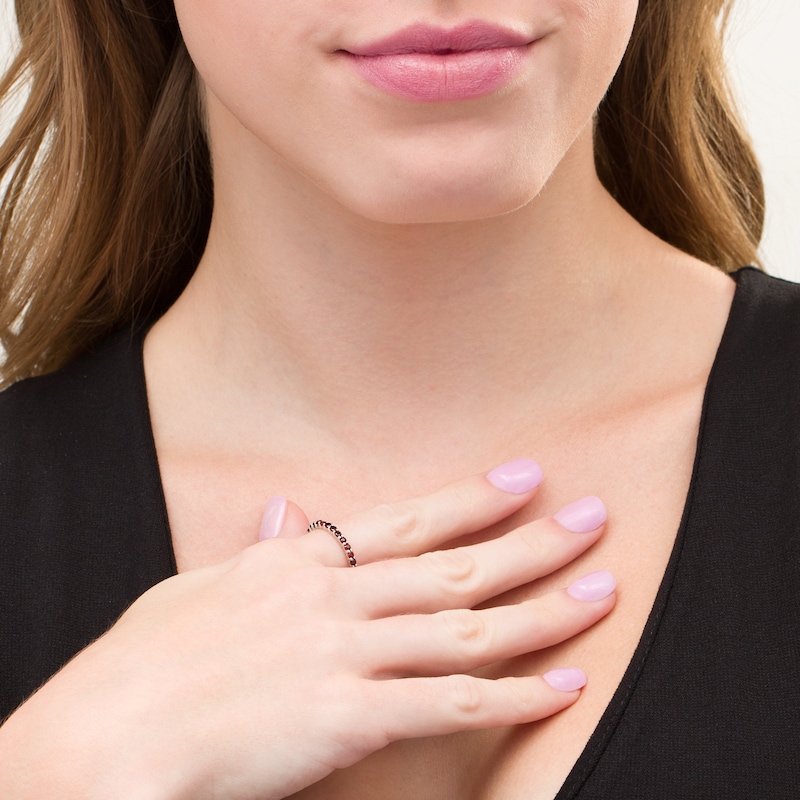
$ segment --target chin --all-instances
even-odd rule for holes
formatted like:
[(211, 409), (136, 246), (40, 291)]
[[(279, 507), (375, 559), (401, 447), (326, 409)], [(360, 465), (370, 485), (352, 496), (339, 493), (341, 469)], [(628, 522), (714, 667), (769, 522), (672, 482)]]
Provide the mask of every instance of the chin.
[(396, 180), (367, 187), (361, 185), (358, 192), (348, 192), (337, 197), (341, 203), (363, 218), (388, 224), (426, 224), (462, 222), (493, 218), (516, 211), (529, 203), (538, 195), (544, 181), (532, 180), (525, 182), (495, 173), (468, 181), (462, 176), (447, 181), (426, 179), (400, 181)]
[(455, 204), (448, 202), (382, 204), (381, 207), (372, 207), (361, 209), (353, 209), (363, 217), (375, 222), (396, 225), (447, 224), (483, 220), (501, 216), (518, 210), (532, 200), (532, 197), (528, 197), (523, 201), (492, 202), (488, 200), (481, 202)]

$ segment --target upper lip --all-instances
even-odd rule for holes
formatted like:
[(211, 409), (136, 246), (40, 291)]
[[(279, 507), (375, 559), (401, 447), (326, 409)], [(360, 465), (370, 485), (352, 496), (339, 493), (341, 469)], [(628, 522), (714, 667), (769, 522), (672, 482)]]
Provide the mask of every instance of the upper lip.
[(449, 30), (424, 23), (415, 23), (395, 33), (373, 42), (347, 50), (354, 55), (368, 56), (391, 55), (409, 53), (438, 53), (461, 52), (520, 46), (530, 44), (532, 39), (525, 35), (500, 26), (480, 21), (469, 21)]

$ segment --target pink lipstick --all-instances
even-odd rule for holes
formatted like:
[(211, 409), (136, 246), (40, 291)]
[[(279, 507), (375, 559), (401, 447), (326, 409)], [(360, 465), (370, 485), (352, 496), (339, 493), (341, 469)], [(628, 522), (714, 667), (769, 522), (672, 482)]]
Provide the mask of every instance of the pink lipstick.
[(441, 102), (476, 98), (493, 92), (508, 82), (521, 68), (527, 56), (532, 39), (516, 32), (480, 21), (473, 21), (449, 30), (418, 23), (378, 41), (344, 51), (356, 71), (369, 83), (393, 95), (422, 102)]

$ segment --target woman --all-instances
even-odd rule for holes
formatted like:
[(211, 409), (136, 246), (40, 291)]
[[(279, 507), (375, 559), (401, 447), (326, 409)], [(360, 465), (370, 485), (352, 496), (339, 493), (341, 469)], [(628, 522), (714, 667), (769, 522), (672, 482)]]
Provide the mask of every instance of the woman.
[(758, 169), (725, 94), (718, 29), (723, 0), (576, 0), (374, 3), (364, 0), (174, 3), (61, 0), (45, 15), (37, 4), (17, 3), (24, 49), (5, 86), (31, 74), (31, 96), (1, 155), (5, 167), (3, 324), (7, 382), (41, 372), (2, 394), (3, 527), (8, 553), (3, 599), (7, 722), (0, 731), (3, 797), (427, 798), (788, 797), (795, 790), (797, 562), (793, 327), (798, 291), (753, 271), (725, 274), (754, 261), (764, 213)]

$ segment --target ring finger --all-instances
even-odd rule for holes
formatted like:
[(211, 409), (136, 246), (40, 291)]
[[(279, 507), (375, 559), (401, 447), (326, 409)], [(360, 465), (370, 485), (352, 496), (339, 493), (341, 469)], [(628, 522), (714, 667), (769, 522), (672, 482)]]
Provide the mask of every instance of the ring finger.
[(479, 610), (454, 609), (423, 616), (413, 615), (392, 617), (366, 624), (369, 630), (364, 643), (367, 664), (376, 665), (375, 678), (438, 676), (471, 671), (482, 666), (547, 648), (570, 638), (591, 626), (611, 611), (615, 602), (615, 580), (609, 572), (597, 572), (575, 582), (570, 588), (516, 604)]

